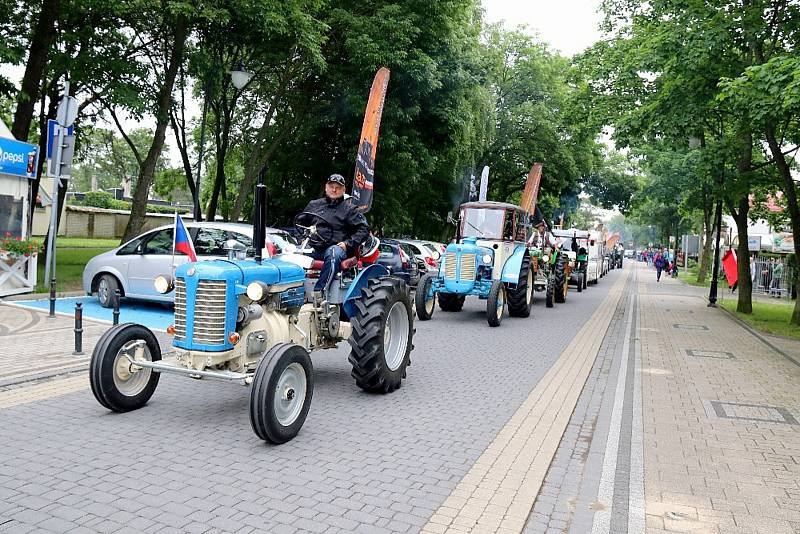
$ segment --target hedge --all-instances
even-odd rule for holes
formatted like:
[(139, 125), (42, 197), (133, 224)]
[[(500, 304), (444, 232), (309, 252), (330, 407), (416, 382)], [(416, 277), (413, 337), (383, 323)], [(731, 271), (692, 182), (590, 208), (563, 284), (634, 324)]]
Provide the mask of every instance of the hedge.
[[(117, 210), (130, 211), (132, 207), (132, 203), (127, 201), (118, 200), (110, 193), (102, 191), (85, 192), (83, 201), (75, 201), (75, 204), (106, 209), (113, 209)], [(152, 213), (173, 213), (176, 211), (182, 214), (190, 212), (185, 208), (177, 208), (172, 206), (156, 205), (147, 205), (147, 212)]]

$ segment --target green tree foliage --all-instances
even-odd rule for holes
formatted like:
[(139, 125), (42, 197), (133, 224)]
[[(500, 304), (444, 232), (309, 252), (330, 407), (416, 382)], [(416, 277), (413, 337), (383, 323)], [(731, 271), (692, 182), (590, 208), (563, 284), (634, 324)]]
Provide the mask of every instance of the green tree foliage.
[[(605, 0), (602, 7), (606, 16), (605, 29), (612, 36), (597, 44), (584, 55), (580, 65), (590, 82), (591, 96), (596, 105), (598, 123), (614, 125), (614, 137), (619, 146), (629, 146), (642, 152), (655, 143), (679, 154), (684, 152), (689, 137), (700, 139), (701, 154), (694, 168), (698, 194), (688, 190), (683, 207), (704, 211), (703, 221), (708, 221), (709, 204), (715, 196), (724, 198), (727, 207), (737, 224), (740, 244), (738, 252), (741, 258), (747, 258), (747, 230), (751, 192), (769, 188), (777, 173), (768, 170), (760, 149), (768, 138), (768, 129), (735, 105), (737, 98), (721, 90), (720, 81), (735, 79), (773, 57), (775, 48), (793, 47), (797, 39), (793, 37), (797, 22), (797, 6), (780, 0), (749, 0), (736, 4), (725, 0), (676, 2), (669, 0)], [(748, 261), (739, 261), (739, 312), (751, 312), (751, 292)], [(787, 81), (787, 65), (782, 63), (771, 70)], [(776, 163), (779, 159), (772, 150)], [(665, 197), (662, 204), (672, 199)]]
[(641, 188), (641, 182), (640, 171), (635, 161), (620, 152), (611, 151), (602, 161), (595, 171), (584, 178), (584, 191), (588, 193), (595, 204), (609, 210), (616, 209), (625, 214), (630, 211), (632, 200)]
[(577, 196), (580, 190), (580, 182), (597, 169), (599, 147), (595, 141), (596, 131), (587, 128), (576, 79), (577, 73), (566, 59), (551, 52), (546, 45), (519, 31), (505, 31), (501, 26), (492, 26), (487, 29), (485, 58), (488, 82), (494, 97), (494, 119), (496, 127), (492, 141), (477, 162), (490, 165), (490, 199), (517, 202), (532, 163), (537, 162), (543, 163), (543, 175), (539, 202), (545, 214), (578, 210)]

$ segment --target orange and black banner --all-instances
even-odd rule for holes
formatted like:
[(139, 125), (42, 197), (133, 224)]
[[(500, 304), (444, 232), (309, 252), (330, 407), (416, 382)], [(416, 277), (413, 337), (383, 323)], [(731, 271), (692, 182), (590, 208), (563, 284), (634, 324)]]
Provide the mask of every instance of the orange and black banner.
[(525, 187), (520, 204), (520, 207), (530, 213), (533, 212), (537, 201), (541, 179), (542, 171), (542, 163), (534, 163), (528, 175)]
[(375, 161), (380, 125), (390, 73), (387, 68), (381, 68), (377, 73), (374, 79), (367, 105), (361, 134), (356, 162), (351, 201), (360, 211), (365, 212), (370, 210), (373, 199)]

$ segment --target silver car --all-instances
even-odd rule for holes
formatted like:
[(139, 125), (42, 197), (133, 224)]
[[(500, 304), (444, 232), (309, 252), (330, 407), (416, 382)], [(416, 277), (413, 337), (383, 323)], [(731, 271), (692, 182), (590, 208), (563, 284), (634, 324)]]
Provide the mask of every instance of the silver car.
[(406, 251), (412, 253), (417, 257), (423, 259), (427, 272), (438, 272), (438, 262), (441, 257), (441, 252), (433, 243), (419, 240), (403, 239), (396, 239)]
[[(167, 225), (149, 231), (114, 249), (94, 257), (86, 264), (83, 274), (83, 288), (88, 295), (97, 294), (100, 304), (107, 308), (112, 307), (114, 293), (118, 288), (122, 296), (129, 298), (171, 303), (174, 295), (157, 293), (153, 283), (158, 275), (172, 274), (173, 266), (180, 265), (188, 261), (188, 257), (180, 253), (173, 254), (173, 225)], [(251, 257), (254, 253), (252, 238), (252, 226), (236, 223), (201, 222), (197, 223), (187, 222), (185, 224), (193, 242), (198, 261), (228, 257), (223, 248), (227, 240), (234, 239), (246, 246)], [(295, 241), (288, 233), (272, 228), (267, 228), (267, 248), (271, 255), (282, 252), (288, 245), (295, 245)]]

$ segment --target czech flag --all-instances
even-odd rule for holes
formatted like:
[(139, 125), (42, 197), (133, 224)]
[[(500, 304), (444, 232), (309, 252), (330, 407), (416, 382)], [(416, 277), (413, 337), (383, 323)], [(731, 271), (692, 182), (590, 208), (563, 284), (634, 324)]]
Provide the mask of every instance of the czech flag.
[(189, 257), (190, 261), (195, 262), (197, 261), (195, 250), (190, 236), (180, 217), (175, 213), (175, 227), (173, 247), (174, 251), (183, 253)]

